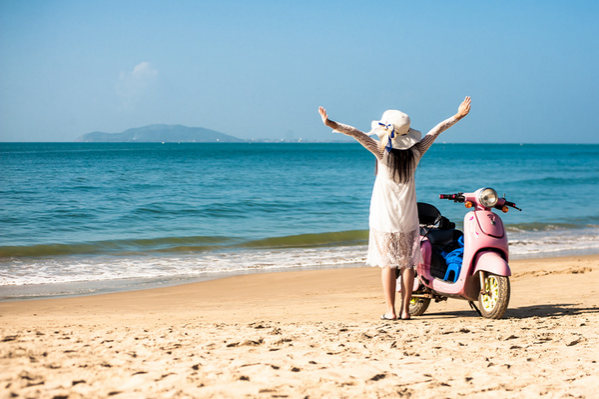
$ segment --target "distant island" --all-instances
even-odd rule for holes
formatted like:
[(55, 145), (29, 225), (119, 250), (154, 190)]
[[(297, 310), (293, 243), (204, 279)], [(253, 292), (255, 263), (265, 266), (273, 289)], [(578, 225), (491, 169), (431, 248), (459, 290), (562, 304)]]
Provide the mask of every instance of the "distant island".
[(132, 128), (119, 133), (93, 132), (82, 135), (74, 141), (79, 142), (102, 143), (110, 142), (111, 143), (123, 142), (157, 143), (190, 143), (194, 142), (201, 143), (214, 143), (218, 142), (225, 143), (299, 143), (303, 142), (320, 143), (343, 143), (354, 142), (351, 138), (344, 137), (340, 135), (333, 140), (308, 140), (291, 138), (281, 139), (258, 139), (254, 138), (246, 140), (209, 129), (198, 127), (189, 127), (182, 125), (155, 124), (137, 128)]
[(190, 127), (179, 125), (154, 124), (143, 127), (129, 129), (119, 133), (107, 133), (98, 131), (85, 134), (76, 139), (77, 142), (245, 142), (245, 140), (216, 131), (199, 127)]

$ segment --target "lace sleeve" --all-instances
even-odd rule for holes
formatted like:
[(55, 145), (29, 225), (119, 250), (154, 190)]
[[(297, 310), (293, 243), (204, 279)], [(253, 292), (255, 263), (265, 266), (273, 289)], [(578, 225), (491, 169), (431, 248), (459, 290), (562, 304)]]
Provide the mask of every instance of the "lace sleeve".
[(427, 133), (427, 134), (420, 142), (416, 144), (416, 147), (422, 156), (430, 147), (438, 136), (443, 132), (448, 129), (456, 123), (459, 119), (454, 117), (450, 117), (437, 125)]
[(380, 160), (383, 158), (384, 151), (381, 147), (379, 142), (375, 140), (363, 132), (351, 126), (347, 125), (337, 122), (335, 122), (334, 131), (350, 136), (354, 138), (363, 146)]

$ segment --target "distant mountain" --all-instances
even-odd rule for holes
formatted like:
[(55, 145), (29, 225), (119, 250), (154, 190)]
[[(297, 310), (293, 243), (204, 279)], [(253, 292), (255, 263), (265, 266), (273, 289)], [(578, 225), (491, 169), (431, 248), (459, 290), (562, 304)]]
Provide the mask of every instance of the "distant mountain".
[(92, 132), (84, 135), (76, 139), (77, 142), (243, 142), (244, 140), (212, 130), (199, 127), (190, 127), (179, 125), (154, 124), (148, 126), (129, 129), (119, 133)]

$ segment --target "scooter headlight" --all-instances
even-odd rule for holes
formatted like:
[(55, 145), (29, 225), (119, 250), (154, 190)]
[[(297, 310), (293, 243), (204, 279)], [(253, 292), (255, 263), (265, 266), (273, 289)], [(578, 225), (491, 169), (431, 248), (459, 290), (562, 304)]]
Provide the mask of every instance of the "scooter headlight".
[(478, 199), (480, 204), (485, 207), (488, 208), (494, 207), (497, 204), (498, 200), (498, 195), (496, 191), (494, 189), (490, 188), (479, 189)]

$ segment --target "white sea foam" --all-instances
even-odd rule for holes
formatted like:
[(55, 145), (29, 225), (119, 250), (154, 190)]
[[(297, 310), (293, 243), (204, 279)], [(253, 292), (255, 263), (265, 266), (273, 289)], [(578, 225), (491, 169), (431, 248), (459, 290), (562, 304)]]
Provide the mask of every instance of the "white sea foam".
[[(43, 296), (84, 294), (123, 289), (137, 289), (159, 284), (176, 284), (239, 274), (296, 269), (326, 269), (364, 265), (367, 247), (363, 246), (350, 246), (280, 249), (261, 249), (217, 251), (183, 255), (103, 256), (77, 256), (49, 258), (24, 258), (4, 259), (0, 264), (0, 299)], [(573, 230), (549, 230), (541, 232), (509, 232), (510, 259), (599, 253), (599, 228), (588, 228), (574, 232)]]
[(181, 277), (195, 277), (214, 274), (229, 274), (242, 273), (253, 270), (282, 270), (292, 268), (325, 268), (345, 264), (356, 264), (365, 262), (365, 246), (360, 246), (349, 247), (261, 250), (211, 252), (195, 255), (173, 256), (152, 256), (118, 257), (99, 256), (89, 257), (69, 257), (37, 259), (17, 259), (5, 263), (0, 274), (0, 286), (47, 284), (125, 279), (144, 279)]
[(514, 232), (509, 235), (510, 251), (510, 255), (512, 259), (533, 257), (552, 256), (581, 254), (592, 253), (599, 253), (599, 228), (594, 227), (580, 230), (571, 230), (557, 229), (538, 232)]

